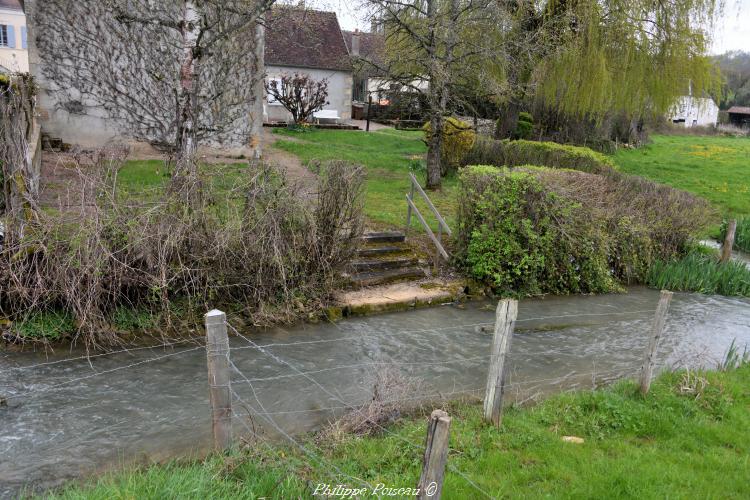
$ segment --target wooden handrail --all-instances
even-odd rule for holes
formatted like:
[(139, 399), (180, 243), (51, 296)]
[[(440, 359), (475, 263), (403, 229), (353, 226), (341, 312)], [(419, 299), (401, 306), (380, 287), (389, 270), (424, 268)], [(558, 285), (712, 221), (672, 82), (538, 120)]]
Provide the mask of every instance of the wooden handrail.
[(413, 202), (411, 198), (407, 194), (406, 198), (409, 206), (423, 226), (428, 235), (431, 239), (435, 245), (438, 251), (445, 259), (449, 259), (449, 255), (446, 251), (425, 220), (421, 213)]
[[(410, 172), (409, 174), (411, 182), (410, 193), (406, 195), (407, 203), (407, 213), (406, 230), (410, 229), (412, 213), (414, 213), (422, 225), (427, 234), (435, 245), (437, 253), (435, 257), (435, 263), (436, 273), (439, 269), (440, 256), (447, 260), (450, 258), (442, 243), (442, 237), (444, 230), (449, 236), (453, 234), (450, 228), (442, 216), (422, 188), (414, 175)], [(419, 193), (435, 216), (438, 222), (438, 235), (436, 236), (415, 204), (414, 199), (415, 191)]]
[(452, 232), (444, 219), (429, 198), (422, 188), (419, 182), (414, 175), (410, 171), (409, 175), (411, 179), (412, 186), (416, 188), (417, 192), (420, 194), (434, 214), (440, 224), (449, 236), (451, 236)]

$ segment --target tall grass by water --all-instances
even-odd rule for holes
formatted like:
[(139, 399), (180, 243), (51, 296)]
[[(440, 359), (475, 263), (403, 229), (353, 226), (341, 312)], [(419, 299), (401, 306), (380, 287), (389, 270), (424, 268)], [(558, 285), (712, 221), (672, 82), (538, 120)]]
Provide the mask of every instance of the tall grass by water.
[(651, 267), (647, 282), (652, 287), (677, 291), (684, 291), (731, 296), (739, 296), (750, 297), (750, 270), (744, 262), (732, 261), (720, 264), (714, 256), (694, 251), (681, 259), (666, 262), (658, 261)]

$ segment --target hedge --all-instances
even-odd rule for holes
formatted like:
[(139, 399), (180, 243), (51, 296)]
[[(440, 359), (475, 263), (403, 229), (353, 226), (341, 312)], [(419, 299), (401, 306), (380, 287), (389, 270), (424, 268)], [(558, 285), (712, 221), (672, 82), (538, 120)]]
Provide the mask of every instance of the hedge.
[(621, 176), (603, 176), (574, 171), (528, 166), (511, 169), (484, 165), (466, 167), (461, 174), (456, 256), (459, 264), (469, 276), (488, 285), (500, 294), (525, 296), (549, 293), (600, 293), (620, 290), (624, 284), (643, 283), (652, 264), (657, 260), (666, 260), (683, 253), (696, 233), (706, 229), (710, 224), (713, 214), (707, 202), (686, 193), (636, 178)]
[(543, 142), (523, 140), (505, 140), (499, 141), (486, 138), (478, 138), (471, 149), (464, 157), (462, 165), (481, 165), (506, 166), (511, 167), (525, 165), (536, 165), (554, 168), (564, 168), (599, 174), (611, 173), (616, 170), (614, 162), (606, 156), (585, 147), (566, 145), (550, 142)]

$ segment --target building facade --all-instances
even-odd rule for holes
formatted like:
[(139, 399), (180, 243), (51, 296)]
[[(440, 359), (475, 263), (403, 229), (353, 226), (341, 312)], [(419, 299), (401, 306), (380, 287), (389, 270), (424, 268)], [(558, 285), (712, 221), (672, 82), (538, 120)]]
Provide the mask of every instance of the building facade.
[(719, 114), (719, 108), (712, 98), (698, 98), (690, 96), (681, 96), (673, 107), (670, 118), (673, 123), (683, 126), (687, 128), (695, 126), (716, 126)]
[(9, 72), (29, 72), (28, 48), (28, 37), (26, 19), (23, 9), (19, 0), (0, 0), (0, 71)]

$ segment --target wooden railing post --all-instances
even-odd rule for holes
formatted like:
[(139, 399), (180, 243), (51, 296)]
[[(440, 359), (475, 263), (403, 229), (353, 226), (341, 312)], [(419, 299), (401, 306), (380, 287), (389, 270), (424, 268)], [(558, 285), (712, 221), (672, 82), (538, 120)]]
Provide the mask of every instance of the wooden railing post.
[(447, 461), (451, 418), (442, 410), (433, 410), (428, 425), (423, 467), (418, 486), (417, 499), (422, 500), (433, 500), (441, 498), (445, 469)]
[(212, 421), (212, 426), (214, 449), (221, 451), (230, 447), (232, 443), (232, 405), (229, 369), (229, 344), (226, 321), (226, 314), (217, 310), (213, 310), (205, 315), (205, 321), (207, 340), (207, 356), (209, 387)]
[[(412, 212), (411, 204), (407, 202), (407, 211), (406, 228), (406, 232), (408, 232), (411, 226), (411, 222)], [(409, 200), (413, 202), (415, 191), (413, 180), (410, 177), (410, 186), (411, 184), (410, 192), (408, 196)]]
[(650, 342), (645, 354), (645, 358), (641, 372), (640, 389), (641, 393), (645, 395), (649, 392), (657, 348), (665, 326), (669, 305), (673, 296), (671, 291), (662, 290), (659, 302), (652, 325)]
[(734, 246), (735, 235), (736, 233), (737, 221), (734, 219), (728, 223), (725, 239), (722, 245), (720, 262), (725, 263), (731, 260), (733, 246)]
[(484, 404), (484, 417), (486, 421), (490, 422), (499, 427), (502, 421), (502, 409), (505, 381), (505, 361), (510, 348), (518, 310), (518, 300), (506, 299), (499, 302), (496, 312), (496, 318), (493, 341), (491, 351), (491, 359), (488, 374)]

